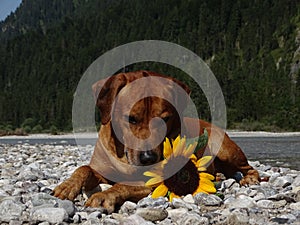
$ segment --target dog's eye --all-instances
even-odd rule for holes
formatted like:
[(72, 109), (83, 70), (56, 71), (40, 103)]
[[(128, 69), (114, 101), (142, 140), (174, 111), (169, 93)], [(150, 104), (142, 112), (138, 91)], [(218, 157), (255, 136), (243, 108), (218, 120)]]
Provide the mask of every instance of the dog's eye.
[(137, 119), (133, 116), (127, 116), (126, 118), (129, 122), (131, 124), (137, 124)]
[(162, 118), (166, 124), (169, 120), (171, 118), (169, 117), (171, 116), (167, 116)]

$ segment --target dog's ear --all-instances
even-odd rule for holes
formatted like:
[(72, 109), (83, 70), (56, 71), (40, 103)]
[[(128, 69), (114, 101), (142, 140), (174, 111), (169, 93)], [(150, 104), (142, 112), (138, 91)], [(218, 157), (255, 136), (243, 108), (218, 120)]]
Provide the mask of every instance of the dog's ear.
[[(183, 112), (187, 106), (190, 99), (190, 95), (191, 91), (189, 87), (185, 84), (178, 80), (174, 78), (168, 78), (170, 79), (175, 83), (181, 87), (182, 89), (183, 90), (179, 90), (179, 93), (174, 93), (175, 99), (177, 106), (175, 107), (181, 111), (179, 112)], [(176, 92), (178, 92), (178, 88), (177, 90), (175, 87)], [(186, 93), (183, 93), (184, 92)]]
[(108, 123), (110, 121), (111, 117), (111, 112), (113, 103), (115, 99), (115, 98), (121, 89), (126, 85), (127, 81), (124, 75), (120, 74), (118, 75), (112, 76), (106, 79), (101, 80), (95, 83), (92, 87), (94, 95), (96, 102), (96, 104), (100, 111), (101, 123), (104, 125)]

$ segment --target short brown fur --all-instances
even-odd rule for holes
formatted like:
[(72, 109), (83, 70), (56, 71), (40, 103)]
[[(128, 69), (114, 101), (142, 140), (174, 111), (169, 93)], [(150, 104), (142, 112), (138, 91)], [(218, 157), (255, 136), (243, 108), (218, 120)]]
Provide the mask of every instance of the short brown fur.
[[(188, 95), (190, 92), (189, 88), (184, 84), (177, 80), (153, 72), (145, 71), (136, 71), (138, 72), (123, 73), (113, 76), (108, 79), (97, 82), (93, 87), (96, 99), (96, 103), (100, 110), (102, 126), (99, 132), (99, 138), (95, 146), (94, 152), (89, 165), (81, 166), (73, 173), (71, 177), (55, 188), (53, 192), (54, 196), (64, 199), (74, 200), (83, 189), (88, 190), (92, 190), (100, 183), (108, 183), (114, 185), (106, 191), (94, 193), (86, 202), (86, 206), (95, 207), (101, 206), (107, 209), (110, 213), (114, 211), (116, 205), (120, 205), (127, 200), (137, 201), (150, 193), (152, 189), (142, 186), (132, 186), (113, 182), (105, 178), (115, 174), (124, 176), (124, 180), (129, 179), (136, 172), (130, 168), (113, 163), (116, 160), (129, 165), (141, 165), (137, 149), (142, 150), (144, 146), (134, 143), (130, 143), (132, 133), (138, 138), (144, 140), (151, 136), (149, 142), (155, 141), (158, 137), (152, 133), (160, 133), (160, 127), (155, 125), (149, 126), (150, 121), (156, 117), (166, 120), (166, 136), (169, 138), (174, 138), (181, 132), (188, 137), (196, 137), (202, 134), (205, 128), (208, 131), (209, 137), (208, 147), (212, 149), (211, 146), (216, 143), (220, 145), (220, 149), (217, 153), (211, 152), (217, 156), (214, 161), (208, 169), (211, 174), (222, 173), (231, 178), (237, 171), (241, 171), (244, 176), (240, 182), (241, 185), (254, 184), (258, 183), (260, 179), (258, 172), (251, 167), (242, 151), (235, 142), (233, 142), (223, 130), (209, 123), (202, 120), (191, 118), (183, 118), (184, 127), (182, 132), (180, 125), (180, 118), (188, 100), (174, 92), (172, 85), (168, 85), (161, 87), (159, 83), (150, 84), (140, 89), (130, 89), (126, 91), (125, 87), (135, 80), (145, 77), (163, 77), (179, 85)], [(139, 95), (141, 91), (147, 90), (147, 88), (156, 89), (174, 100), (175, 107), (167, 101), (158, 97), (147, 97), (135, 103), (133, 107), (129, 107), (127, 103), (130, 98), (127, 94), (134, 96)], [(162, 142), (151, 150), (157, 157), (154, 163), (162, 159)], [(120, 141), (117, 137), (112, 126), (112, 120), (116, 121), (123, 135), (124, 140)], [(137, 122), (128, 126), (128, 121), (124, 120), (123, 115), (131, 115)], [(198, 157), (202, 157), (203, 151), (199, 151)], [(128, 148), (123, 144), (133, 146), (136, 148)], [(109, 159), (108, 155), (112, 156), (114, 161)], [(109, 165), (102, 163), (110, 161)], [(215, 136), (211, 136), (213, 130)], [(199, 125), (201, 129), (199, 133)]]

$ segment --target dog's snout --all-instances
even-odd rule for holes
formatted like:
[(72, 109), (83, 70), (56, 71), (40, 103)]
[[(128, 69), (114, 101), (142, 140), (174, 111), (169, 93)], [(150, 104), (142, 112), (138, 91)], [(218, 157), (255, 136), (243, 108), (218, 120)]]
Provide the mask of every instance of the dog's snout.
[(150, 150), (149, 151), (145, 151), (141, 152), (139, 156), (141, 164), (146, 165), (150, 165), (155, 163), (156, 161), (157, 163), (158, 156), (154, 151)]

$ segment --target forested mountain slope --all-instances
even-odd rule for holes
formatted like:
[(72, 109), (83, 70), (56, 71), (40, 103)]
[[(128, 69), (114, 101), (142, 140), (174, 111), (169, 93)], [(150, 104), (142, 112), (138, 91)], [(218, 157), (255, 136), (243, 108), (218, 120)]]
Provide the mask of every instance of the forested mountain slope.
[[(119, 45), (134, 41), (154, 39), (174, 42), (192, 50), (208, 63), (220, 83), (226, 100), (229, 126), (245, 129), (300, 130), (300, 80), (299, 76), (300, 58), (300, 5), (298, 1), (290, 0), (257, 0), (253, 1), (239, 0), (212, 0), (208, 1), (188, 0), (110, 0), (56, 0), (52, 1), (36, 0), (24, 0), (17, 11), (0, 24), (0, 103), (0, 129), (13, 129), (23, 126), (29, 131), (36, 126), (36, 130), (47, 129), (54, 126), (61, 130), (71, 130), (71, 115), (73, 95), (79, 80), (84, 72), (95, 59), (105, 52)], [(161, 72), (172, 72), (177, 77), (181, 77), (178, 71), (158, 65), (143, 65), (147, 68), (155, 69)], [(192, 97), (200, 104), (205, 98), (194, 91)], [(209, 118), (209, 110), (205, 106), (200, 111), (202, 118)], [(142, 65), (136, 65), (129, 69), (139, 69)]]

